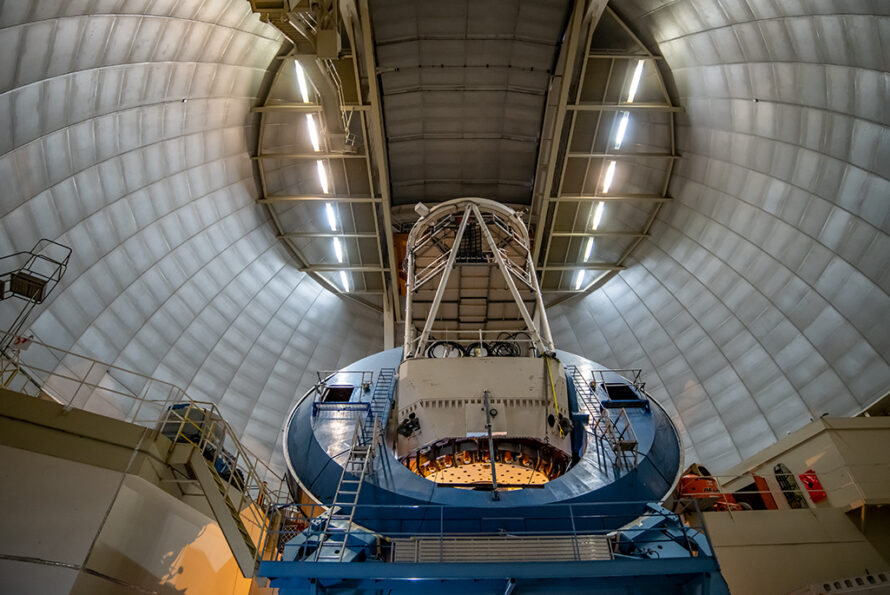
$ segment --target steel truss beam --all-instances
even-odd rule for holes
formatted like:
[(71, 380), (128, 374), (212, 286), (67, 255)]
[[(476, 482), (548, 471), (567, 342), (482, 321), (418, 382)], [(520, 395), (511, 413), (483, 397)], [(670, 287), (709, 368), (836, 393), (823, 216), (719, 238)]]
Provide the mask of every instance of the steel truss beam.
[(654, 194), (632, 194), (610, 195), (584, 195), (569, 194), (556, 196), (553, 200), (555, 202), (572, 202), (627, 201), (669, 202), (673, 197)]
[(550, 235), (554, 237), (582, 237), (584, 238), (591, 237), (595, 238), (600, 237), (648, 237), (652, 234), (636, 231), (591, 231), (587, 232), (554, 232)]
[(634, 158), (655, 158), (678, 159), (679, 155), (668, 153), (648, 152), (626, 153), (619, 153), (597, 152), (590, 153), (580, 152), (571, 152), (566, 155), (571, 159), (576, 158), (607, 158), (616, 160)]
[(331, 159), (364, 159), (368, 156), (362, 153), (326, 153), (319, 152), (317, 153), (264, 153), (251, 157), (251, 159), (268, 159), (291, 160), (308, 160)]
[[(447, 285), (450, 275), (453, 269), (462, 239), (469, 221), (469, 217), (473, 208), (469, 206), (463, 211), (463, 217), (455, 235), (447, 261), (442, 271), (442, 275), (422, 331), (416, 348), (406, 341), (405, 350), (413, 350), (415, 356), (419, 352), (425, 355), (427, 342)], [(412, 317), (412, 312), (406, 312), (406, 329), (410, 322)], [(411, 279), (412, 283), (409, 289), (412, 293), (417, 291), (414, 279)], [(416, 257), (413, 246), (409, 246), (408, 250), (412, 251), (412, 258)]]
[(278, 234), (277, 237), (298, 238), (346, 238), (369, 239), (374, 239), (378, 237), (377, 233), (359, 232), (287, 232), (289, 233)]
[[(265, 205), (278, 236), (300, 267), (334, 292), (349, 298), (349, 294), (390, 291), (389, 303), (398, 303), (398, 278), (393, 253), (388, 179), (382, 121), (374, 60), (374, 47), (367, 3), (360, 0), (345, 0), (343, 11), (339, 3), (255, 2), (251, 6), (291, 40), (294, 46), (290, 53), (278, 55), (270, 68), (275, 75), (268, 89), (275, 89), (284, 72), (291, 77), (298, 60), (312, 84), (311, 102), (280, 101), (281, 95), (263, 97), (263, 105), (255, 107), (250, 112), (259, 115), (259, 132), (253, 161), (262, 191), (257, 203)], [(290, 162), (321, 160), (326, 163), (342, 164), (359, 158), (366, 163), (365, 169), (347, 168), (330, 177), (331, 195), (291, 195), (295, 186), (286, 185), (270, 190), (270, 167), (281, 167)], [(370, 231), (361, 234), (339, 233), (327, 234), (324, 227), (293, 232), (283, 226), (284, 220), (274, 205), (289, 202), (327, 202), (344, 204), (337, 211), (344, 217), (362, 218), (355, 226)], [(361, 251), (351, 250), (345, 253), (347, 262), (337, 268), (311, 264), (308, 249), (295, 241), (304, 238), (332, 238), (378, 239), (376, 262)], [(295, 135), (303, 135), (302, 114), (315, 114), (322, 151), (290, 152), (286, 146), (266, 145), (267, 125), (286, 126), (291, 120)], [(322, 30), (342, 36), (343, 50), (337, 54), (317, 54), (317, 33)], [(380, 274), (379, 283), (365, 275), (355, 275), (348, 293), (321, 272), (330, 271)], [(365, 145), (362, 153), (335, 152), (341, 145), (332, 145), (345, 135), (348, 141), (354, 133), (359, 138), (356, 146)], [(380, 311), (380, 307), (360, 299), (353, 300)], [(352, 208), (352, 204), (368, 204), (371, 210)], [(282, 118), (273, 114), (291, 114), (292, 118)], [(398, 317), (398, 307), (387, 309)], [(307, 171), (307, 177), (315, 178), (315, 173)]]
[(588, 270), (599, 270), (616, 271), (625, 270), (627, 266), (610, 263), (576, 263), (578, 264), (556, 265), (551, 265), (538, 269), (544, 271), (565, 271)]
[[(264, 106), (259, 106), (251, 108), (251, 113), (264, 113), (285, 112), (310, 113), (322, 111), (324, 109), (320, 104), (304, 103), (277, 103)], [(371, 106), (365, 105), (358, 105), (340, 104), (340, 111), (368, 111)]]
[(301, 271), (310, 272), (337, 272), (341, 271), (350, 272), (389, 272), (388, 268), (376, 266), (361, 266), (339, 265), (308, 265), (300, 268)]
[(616, 103), (612, 104), (608, 103), (581, 103), (577, 104), (568, 105), (567, 109), (571, 111), (654, 111), (677, 112), (682, 112), (684, 108), (677, 106), (673, 106), (669, 104), (645, 103)]
[[(490, 292), (495, 268), (499, 271), (513, 300), (499, 302), (514, 305), (518, 318), (512, 312), (507, 319), (498, 318), (497, 322), (514, 321), (526, 327), (514, 329), (527, 332), (539, 353), (552, 353), (554, 346), (530, 252), (530, 244), (526, 228), (516, 212), (506, 206), (486, 199), (466, 198), (446, 202), (435, 206), (414, 225), (407, 240), (407, 260), (408, 270), (404, 346), (404, 358), (425, 357), (432, 331), (437, 321), (442, 322), (439, 312), (453, 269), (463, 267), (489, 267), (487, 281)], [(462, 263), (457, 260), (469, 225), (478, 226), (481, 243)], [(438, 279), (433, 298), (415, 301), (415, 296), (422, 287), (434, 279)], [(420, 334), (415, 340), (415, 314), (422, 315), (424, 320)], [(479, 328), (479, 333), (489, 330), (484, 319)], [(526, 302), (534, 302), (534, 313), (530, 312)], [(491, 303), (487, 297), (481, 296), (475, 300)], [(516, 284), (517, 280), (523, 283), (524, 295)], [(418, 271), (418, 259), (426, 264)], [(417, 305), (423, 306), (415, 313)]]
[[(623, 264), (643, 239), (650, 236), (650, 229), (662, 205), (672, 200), (667, 191), (674, 165), (678, 157), (675, 140), (675, 114), (684, 108), (674, 105), (658, 67), (663, 58), (652, 53), (605, 2), (592, 1), (587, 10), (592, 17), (578, 23), (575, 12), (566, 30), (563, 53), (552, 81), (545, 121), (551, 123), (543, 131), (530, 218), (536, 226), (534, 261), (540, 272), (564, 273), (591, 269), (607, 271), (583, 287), (586, 293), (599, 286), (624, 268)], [(632, 114), (660, 112), (671, 130), (662, 152), (656, 146), (633, 153), (633, 136), (622, 152), (615, 147), (619, 141), (611, 142), (621, 115), (609, 116), (616, 112), (631, 112), (630, 126), (645, 119)], [(616, 203), (632, 200), (649, 213), (640, 230), (609, 233), (590, 231), (590, 221), (580, 219), (592, 216), (595, 202)], [(581, 256), (565, 252), (576, 248), (574, 244), (559, 243), (559, 254), (550, 254), (552, 239), (563, 237), (624, 237), (630, 240), (615, 263), (563, 264)], [(650, 193), (632, 193), (636, 188), (612, 188), (613, 194), (601, 194), (605, 172), (611, 161), (617, 161), (624, 174), (619, 180), (634, 179), (634, 168), (645, 167), (665, 171), (662, 186)], [(595, 48), (593, 31), (603, 13), (615, 21), (630, 42), (626, 51)], [(643, 61), (647, 69), (645, 91), (637, 94), (638, 101), (626, 101), (636, 61)], [(566, 274), (549, 275), (544, 290), (566, 293)], [(588, 66), (594, 63), (602, 76), (597, 76), (595, 92)], [(618, 77), (626, 77), (623, 85)], [(574, 207), (585, 202), (584, 208)]]
[(297, 202), (301, 201), (310, 202), (327, 202), (350, 203), (379, 203), (383, 200), (379, 197), (357, 196), (340, 196), (319, 194), (317, 195), (270, 195), (256, 200), (260, 204), (266, 204), (278, 202)]
[(399, 579), (411, 589), (416, 591), (416, 579), (451, 582), (464, 580), (472, 584), (481, 580), (530, 579), (540, 578), (559, 579), (584, 579), (613, 577), (621, 580), (625, 586), (635, 583), (634, 578), (650, 577), (663, 584), (666, 577), (675, 577), (720, 574), (716, 558), (703, 555), (695, 558), (623, 559), (588, 561), (545, 562), (447, 563), (392, 563), (368, 564), (261, 561), (259, 575), (277, 580), (290, 578), (345, 579), (376, 581), (390, 579)]

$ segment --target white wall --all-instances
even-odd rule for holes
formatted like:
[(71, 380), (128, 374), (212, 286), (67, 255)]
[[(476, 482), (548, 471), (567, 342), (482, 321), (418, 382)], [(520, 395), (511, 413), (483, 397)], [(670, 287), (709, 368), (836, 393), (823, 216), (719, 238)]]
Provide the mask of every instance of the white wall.
[(0, 591), (6, 595), (29, 595), (35, 593), (70, 593), (86, 595), (156, 592), (173, 594), (186, 592), (190, 595), (245, 595), (251, 590), (251, 581), (243, 578), (216, 522), (139, 477), (15, 448), (0, 445), (0, 528)]

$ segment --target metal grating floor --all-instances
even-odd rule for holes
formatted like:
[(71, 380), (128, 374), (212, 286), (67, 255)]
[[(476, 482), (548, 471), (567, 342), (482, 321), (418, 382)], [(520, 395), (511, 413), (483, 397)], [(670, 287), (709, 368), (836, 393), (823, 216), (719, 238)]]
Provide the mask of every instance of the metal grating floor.
[(599, 536), (580, 536), (574, 539), (570, 536), (561, 537), (442, 537), (393, 539), (393, 562), (491, 562), (512, 561), (517, 562), (583, 560), (612, 560), (611, 549), (607, 538)]

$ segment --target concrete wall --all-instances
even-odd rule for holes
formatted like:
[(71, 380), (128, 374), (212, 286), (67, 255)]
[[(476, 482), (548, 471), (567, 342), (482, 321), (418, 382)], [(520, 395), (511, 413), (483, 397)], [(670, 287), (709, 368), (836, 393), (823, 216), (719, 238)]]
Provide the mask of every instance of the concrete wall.
[(718, 512), (704, 512), (705, 521), (725, 579), (734, 595), (759, 595), (784, 594), (798, 588), (839, 578), (864, 574), (890, 568), (890, 562), (881, 555), (843, 511), (836, 509), (810, 509), (804, 510), (750, 511), (740, 513)]
[[(814, 470), (827, 494), (827, 498), (814, 504), (803, 486), (798, 483), (810, 506), (842, 508), (848, 510), (865, 504), (882, 505), (890, 503), (890, 417), (859, 417), (854, 418), (823, 418), (795, 432), (728, 471), (726, 477), (741, 476), (737, 481), (724, 481), (724, 488), (732, 491), (749, 482), (748, 473), (755, 473), (764, 477), (776, 489), (773, 470), (777, 462), (786, 465), (795, 476), (808, 470)], [(777, 497), (777, 502), (781, 507), (783, 498)]]
[(187, 593), (191, 595), (248, 595), (253, 582), (242, 577), (219, 528), (213, 520), (143, 479), (117, 471), (0, 445), (0, 528), (0, 592), (9, 595), (44, 593), (68, 593), (87, 595), (157, 592), (162, 594)]
[[(729, 471), (733, 479), (723, 481), (724, 490), (733, 491), (750, 482), (750, 473), (766, 477), (780, 510), (705, 513), (704, 518), (725, 578), (734, 594), (753, 594), (786, 593), (806, 586), (890, 569), (890, 515), (884, 505), (890, 500), (890, 417), (822, 418), (789, 435)], [(798, 485), (809, 508), (792, 510), (780, 493), (775, 479), (774, 466), (781, 462), (795, 475), (813, 469), (828, 496), (815, 503), (799, 480)]]

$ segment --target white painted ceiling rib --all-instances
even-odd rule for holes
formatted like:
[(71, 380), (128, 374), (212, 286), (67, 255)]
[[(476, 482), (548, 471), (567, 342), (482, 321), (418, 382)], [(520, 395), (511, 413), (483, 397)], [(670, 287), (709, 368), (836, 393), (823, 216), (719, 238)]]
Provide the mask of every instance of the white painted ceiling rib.
[[(549, 316), (558, 345), (614, 367), (643, 367), (648, 387), (679, 423), (689, 458), (723, 470), (825, 412), (850, 415), (890, 390), (890, 57), (890, 8), (878, 2), (837, 4), (767, 0), (613, 0), (611, 6), (666, 61), (683, 107), (670, 203), (622, 272), (601, 289), (553, 308)], [(181, 384), (196, 398), (216, 401), (250, 447), (281, 468), (277, 442), (283, 415), (320, 369), (336, 368), (380, 348), (383, 329), (378, 314), (340, 299), (297, 270), (259, 205), (248, 154), (253, 122), (249, 112), (282, 39), (250, 13), (246, 0), (39, 2), (0, 3), (0, 240), (0, 254), (30, 248), (42, 235), (74, 246), (72, 264), (58, 292), (39, 311), (31, 327), (46, 341)], [(390, 145), (394, 195), (409, 201), (478, 192), (442, 180), (474, 180), (503, 200), (518, 200), (525, 191), (518, 154), (539, 131), (544, 96), (529, 92), (540, 76), (519, 68), (492, 88), (459, 69), (423, 69), (429, 44), (457, 60), (541, 61), (539, 41), (559, 37), (520, 29), (554, 21), (528, 11), (560, 12), (554, 6), (524, 1), (484, 13), (481, 3), (424, 3), (423, 31), (376, 30)], [(468, 32), (477, 26), (484, 47), (472, 55), (436, 35)], [(637, 225), (644, 215), (629, 204), (603, 225)], [(297, 223), (316, 211), (287, 206), (281, 214)], [(374, 17), (401, 9), (404, 3), (374, 1)], [(661, 132), (651, 126), (634, 142), (655, 146)], [(493, 139), (460, 140), (470, 129)], [(286, 184), (305, 174), (282, 169)], [(0, 314), (7, 321), (10, 302), (1, 303)], [(407, 13), (394, 24), (416, 20)]]
[[(0, 44), (4, 57), (0, 71), (0, 126), (7, 132), (0, 140), (0, 174), (6, 189), (0, 196), (0, 253), (30, 248), (43, 235), (75, 248), (63, 285), (38, 311), (31, 328), (44, 341), (179, 384), (195, 398), (216, 401), (253, 450), (280, 465), (277, 446), (281, 421), (291, 405), (313, 382), (315, 370), (339, 367), (379, 348), (382, 343), (379, 320), (369, 310), (341, 301), (298, 270), (273, 234), (263, 209), (255, 204), (256, 188), (248, 155), (251, 126), (250, 110), (270, 62), (281, 46), (281, 36), (250, 13), (248, 3), (241, 0), (118, 2), (4, 2), (0, 8)], [(2, 303), (3, 320), (8, 320), (9, 302)]]

